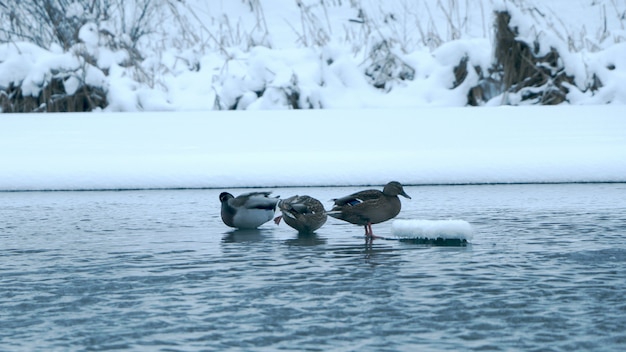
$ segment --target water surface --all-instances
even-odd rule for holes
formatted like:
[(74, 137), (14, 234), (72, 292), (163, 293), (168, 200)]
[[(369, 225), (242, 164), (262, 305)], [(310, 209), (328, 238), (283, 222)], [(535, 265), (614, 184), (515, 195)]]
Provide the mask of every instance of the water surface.
[[(437, 247), (382, 239), (366, 247), (362, 228), (332, 219), (314, 235), (299, 235), (285, 225), (264, 224), (258, 231), (233, 231), (221, 223), (217, 190), (126, 191), (122, 192), (48, 192), (0, 193), (0, 344), (3, 350), (95, 350), (118, 349), (178, 351), (267, 350), (355, 351), (522, 350), (588, 350), (621, 351), (626, 348), (626, 184), (571, 184), (561, 185), (440, 186), (406, 187), (413, 200), (404, 200), (400, 219), (462, 219), (471, 223), (476, 231), (471, 244), (465, 247)], [(329, 199), (356, 191), (357, 187), (334, 188), (274, 189), (276, 195), (310, 194), (330, 206)], [(376, 234), (390, 236), (390, 222), (373, 226)]]

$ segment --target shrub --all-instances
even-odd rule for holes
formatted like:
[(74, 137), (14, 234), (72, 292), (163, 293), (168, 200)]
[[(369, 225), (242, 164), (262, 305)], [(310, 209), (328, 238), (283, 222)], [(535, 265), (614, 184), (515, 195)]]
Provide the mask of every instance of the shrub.
[[(47, 72), (28, 72), (23, 76), (0, 82), (2, 112), (54, 111), (87, 111), (107, 106), (107, 77), (113, 65), (134, 70), (134, 77), (150, 80), (140, 65), (143, 60), (141, 40), (152, 32), (150, 25), (157, 10), (153, 0), (138, 0), (129, 5), (122, 0), (23, 0), (19, 2), (0, 3), (5, 11), (0, 12), (0, 40), (11, 43), (19, 56), (23, 56), (22, 48), (26, 42), (34, 44), (44, 50), (34, 59), (40, 67), (48, 68)], [(37, 83), (34, 89), (21, 87), (29, 77)]]

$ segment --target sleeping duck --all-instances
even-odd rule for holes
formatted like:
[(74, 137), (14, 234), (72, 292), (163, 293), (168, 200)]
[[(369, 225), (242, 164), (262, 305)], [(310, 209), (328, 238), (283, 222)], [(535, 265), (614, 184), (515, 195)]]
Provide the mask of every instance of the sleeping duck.
[(222, 192), (219, 196), (221, 204), (221, 218), (226, 225), (231, 227), (243, 229), (253, 229), (269, 221), (274, 217), (276, 206), (279, 200), (278, 197), (268, 197), (272, 192), (251, 192), (242, 194), (236, 197), (227, 192)]

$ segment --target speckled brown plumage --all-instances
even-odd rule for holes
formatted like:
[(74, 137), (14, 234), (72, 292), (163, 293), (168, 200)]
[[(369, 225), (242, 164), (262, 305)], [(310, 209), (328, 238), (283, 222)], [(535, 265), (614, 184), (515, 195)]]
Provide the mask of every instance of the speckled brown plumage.
[(401, 203), (398, 194), (411, 199), (404, 190), (402, 185), (398, 181), (393, 181), (384, 186), (383, 192), (373, 189), (357, 192), (341, 198), (335, 199), (335, 205), (328, 213), (329, 216), (365, 227), (366, 236), (373, 238), (375, 237), (371, 229), (371, 225), (383, 222), (393, 218), (398, 215), (401, 209)]
[(327, 218), (326, 212), (321, 202), (314, 198), (307, 195), (301, 196), (296, 195), (280, 201), (278, 206), (282, 213), (282, 216), (274, 220), (278, 224), (281, 218), (291, 227), (302, 233), (311, 233), (317, 230), (326, 222)]

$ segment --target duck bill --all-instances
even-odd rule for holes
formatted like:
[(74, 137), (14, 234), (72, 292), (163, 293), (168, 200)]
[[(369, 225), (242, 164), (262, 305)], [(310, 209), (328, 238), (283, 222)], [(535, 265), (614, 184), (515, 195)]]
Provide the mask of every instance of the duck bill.
[(412, 199), (405, 191), (401, 191), (403, 192), (399, 194), (406, 198), (411, 199)]

